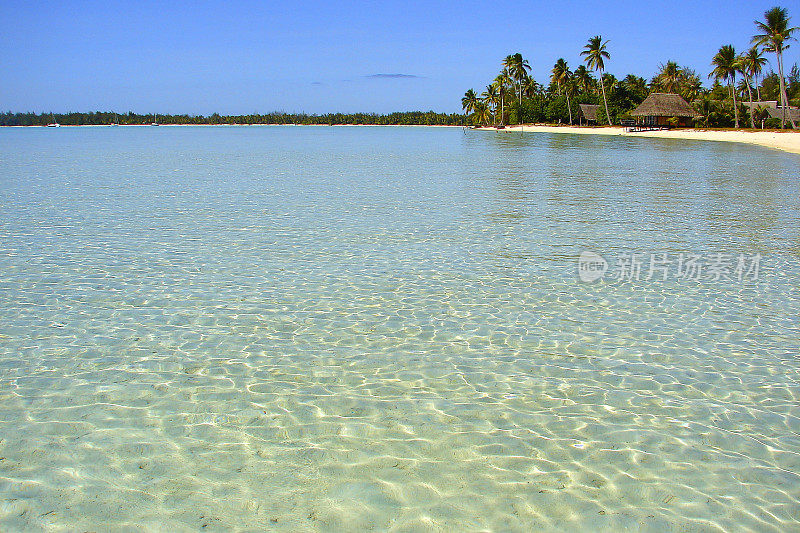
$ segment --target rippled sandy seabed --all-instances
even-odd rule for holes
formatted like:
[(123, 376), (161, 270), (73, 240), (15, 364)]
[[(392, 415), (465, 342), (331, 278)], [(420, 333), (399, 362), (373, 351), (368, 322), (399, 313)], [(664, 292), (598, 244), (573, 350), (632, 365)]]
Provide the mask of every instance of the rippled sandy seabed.
[[(800, 527), (800, 191), (798, 156), (735, 144), (537, 134), (516, 135), (427, 128), (160, 127), (0, 130), (0, 530), (138, 530), (431, 531), (631, 530), (652, 531), (799, 531)], [(612, 257), (625, 251), (763, 254), (759, 279), (579, 282), (575, 259), (584, 248)]]

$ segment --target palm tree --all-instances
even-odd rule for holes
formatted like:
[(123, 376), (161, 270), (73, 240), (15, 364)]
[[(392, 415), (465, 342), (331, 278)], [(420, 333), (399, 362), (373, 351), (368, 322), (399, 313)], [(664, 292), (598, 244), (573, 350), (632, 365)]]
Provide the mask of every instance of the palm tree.
[(710, 122), (711, 117), (715, 112), (714, 101), (708, 94), (698, 97), (693, 103), (695, 110), (703, 116), (702, 124), (704, 127), (708, 127)]
[(529, 98), (541, 92), (542, 89), (539, 83), (538, 83), (531, 77), (527, 77), (522, 83), (522, 94)]
[[(516, 60), (515, 55), (511, 54), (511, 55), (506, 56), (502, 62), (502, 66), (501, 75), (505, 74), (513, 80), (516, 80), (515, 73), (515, 66)], [(514, 86), (514, 91), (516, 96), (517, 88), (518, 87)], [(495, 81), (498, 79), (496, 77)], [(512, 84), (514, 83), (512, 80)]]
[(567, 72), (569, 72), (568, 66), (566, 62), (563, 58), (559, 58), (556, 62), (551, 72), (551, 82), (555, 83), (557, 87), (557, 93), (560, 97), (561, 93), (561, 84), (567, 76)]
[(761, 51), (757, 46), (752, 46), (743, 57), (743, 61), (747, 69), (749, 75), (753, 77), (753, 82), (756, 88), (758, 101), (761, 101), (760, 87), (758, 81), (759, 77), (763, 71), (763, 67), (767, 62), (766, 58), (764, 58)]
[(481, 95), (488, 109), (494, 110), (493, 114), (495, 118), (494, 123), (496, 123), (496, 110), (500, 102), (500, 96), (496, 86), (493, 83), (487, 86), (485, 91)]
[(593, 85), (594, 80), (591, 75), (590, 71), (586, 69), (585, 65), (579, 65), (574, 72), (574, 78), (577, 84), (584, 92), (589, 93)]
[(630, 93), (643, 100), (649, 93), (646, 81), (642, 78), (633, 74), (627, 74), (620, 84)]
[(585, 60), (589, 68), (593, 70), (599, 71), (601, 79), (601, 86), (608, 125), (612, 123), (609, 115), (604, 85), (602, 82), (602, 77), (604, 70), (604, 59), (610, 59), (610, 55), (606, 49), (608, 41), (603, 42), (602, 37), (598, 35), (589, 39), (588, 43), (584, 48), (580, 55), (585, 56)]
[(564, 85), (564, 94), (566, 95), (568, 108), (569, 117), (570, 125), (573, 125), (573, 120), (571, 110), (570, 96), (574, 95), (576, 87), (576, 84), (574, 80), (571, 72), (567, 71), (567, 75), (563, 81)]
[(462, 103), (462, 109), (468, 114), (475, 112), (475, 107), (478, 102), (478, 97), (473, 89), (469, 89), (465, 94), (461, 101)]
[(523, 57), (520, 53), (516, 53), (514, 57), (515, 57), (515, 68), (516, 76), (518, 80), (520, 87), (520, 99), (519, 101), (521, 105), (521, 87), (523, 82), (527, 80), (530, 76), (531, 66), (528, 60)]
[(695, 71), (687, 67), (682, 67), (682, 96), (684, 96), (690, 103), (700, 97), (704, 90), (700, 78)]
[(475, 117), (476, 121), (480, 124), (485, 124), (489, 122), (491, 116), (491, 112), (486, 102), (481, 100), (478, 100), (475, 105)]
[(749, 98), (749, 113), (751, 128), (755, 130), (755, 126), (753, 114), (753, 103), (752, 90), (749, 78), (749, 70), (746, 55), (739, 55), (736, 60), (736, 66), (738, 71), (743, 75), (746, 88)]
[(571, 113), (570, 94), (566, 90), (566, 85), (571, 79), (572, 74), (566, 62), (563, 58), (559, 58), (552, 69), (552, 80), (556, 83), (559, 96), (561, 93), (561, 88), (563, 84), (565, 87), (565, 92), (567, 99), (570, 126), (573, 122)]
[(519, 100), (520, 106), (522, 102), (522, 86), (525, 80), (528, 78), (531, 67), (528, 61), (524, 59), (521, 53), (516, 53), (506, 57), (503, 62), (504, 67), (513, 81), (515, 82), (518, 89)]
[(712, 60), (713, 70), (709, 77), (728, 81), (733, 100), (735, 123), (735, 128), (739, 128), (738, 109), (736, 99), (735, 79), (738, 68), (738, 62), (734, 47), (731, 45), (724, 45), (719, 50)]
[[(789, 19), (788, 12), (785, 8), (775, 7), (764, 13), (765, 22), (754, 21), (758, 29), (762, 33), (754, 36), (752, 42), (763, 47), (765, 51), (775, 52), (777, 60), (780, 90), (783, 110), (780, 128), (784, 128), (786, 119), (786, 112), (788, 104), (784, 75), (782, 54), (784, 49), (788, 48), (786, 41), (792, 40), (794, 32), (798, 31), (799, 27), (789, 27)], [(793, 128), (797, 128), (791, 114), (789, 118)]]
[(503, 69), (499, 75), (494, 79), (493, 85), (495, 85), (500, 96), (500, 123), (504, 125), (504, 96), (506, 91), (506, 87), (512, 82), (510, 77), (507, 71), (507, 69)]
[(669, 93), (675, 93), (679, 92), (683, 79), (683, 71), (675, 61), (666, 61), (668, 63), (659, 65), (659, 72), (653, 79), (653, 87), (661, 91)]

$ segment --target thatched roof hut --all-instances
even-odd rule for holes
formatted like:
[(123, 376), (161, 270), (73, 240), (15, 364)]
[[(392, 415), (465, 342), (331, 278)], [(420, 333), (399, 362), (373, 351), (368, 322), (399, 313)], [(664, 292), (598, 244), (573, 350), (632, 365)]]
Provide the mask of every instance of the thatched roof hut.
[[(770, 109), (776, 109), (778, 105), (778, 101), (752, 101), (752, 110), (765, 109), (763, 110)], [(743, 101), (742, 104), (745, 108), (751, 109), (751, 103), (748, 101)]]
[[(767, 117), (780, 120), (783, 116), (783, 107), (778, 107), (778, 101), (772, 100), (768, 101), (755, 101), (751, 102), (747, 101), (742, 102), (742, 105), (752, 113), (757, 113), (757, 116), (763, 118)], [(800, 121), (800, 109), (790, 106), (786, 108), (785, 116), (786, 120), (792, 119), (797, 122)]]
[[(785, 117), (787, 121), (792, 120), (796, 122), (800, 121), (800, 109), (791, 107), (787, 107), (785, 111)], [(770, 118), (781, 119), (784, 115), (784, 107), (776, 108), (767, 108), (766, 110), (770, 117)]]
[(597, 112), (600, 106), (593, 104), (579, 104), (583, 117), (587, 122), (597, 122)]
[(686, 125), (688, 119), (701, 116), (679, 94), (663, 93), (651, 93), (631, 114), (631, 116), (643, 118), (645, 124), (657, 126), (669, 126), (675, 122), (668, 119), (677, 119), (678, 125)]

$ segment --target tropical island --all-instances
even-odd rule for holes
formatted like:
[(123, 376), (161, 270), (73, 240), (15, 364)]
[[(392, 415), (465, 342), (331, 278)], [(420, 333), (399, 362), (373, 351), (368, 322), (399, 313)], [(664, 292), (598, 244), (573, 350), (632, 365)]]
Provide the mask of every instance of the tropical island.
[(6, 72), (0, 95), (0, 150), (0, 531), (19, 531), (518, 532), (662, 531), (800, 533), (800, 172), (798, 31), (785, 9), (747, 8), (704, 2), (457, 4), (452, 3), (66, 2), (4, 2), (3, 62)]
[[(366, 113), (339, 113), (315, 114), (274, 112), (262, 114), (234, 115), (222, 115), (215, 113), (208, 116), (181, 114), (157, 114), (158, 124), (183, 125), (246, 125), (259, 124), (282, 125), (436, 125), (462, 126), (466, 124), (464, 115), (456, 113), (439, 113), (432, 111), (413, 111), (386, 114)], [(156, 114), (139, 114), (132, 112), (121, 114), (105, 111), (84, 113), (79, 112), (61, 113), (0, 113), (0, 126), (45, 126), (54, 122), (63, 125), (75, 126), (82, 125), (107, 125), (111, 124), (130, 125), (151, 125), (155, 120)]]
[[(519, 53), (508, 55), (502, 62), (501, 71), (480, 95), (473, 89), (467, 90), (462, 99), (462, 107), (472, 125), (493, 125), (545, 123), (549, 124), (616, 125), (636, 122), (636, 108), (652, 94), (676, 95), (692, 106), (684, 113), (666, 111), (667, 126), (690, 126), (706, 128), (741, 128), (760, 129), (797, 127), (800, 121), (800, 70), (796, 63), (785, 73), (783, 54), (799, 29), (791, 26), (787, 8), (775, 7), (765, 12), (762, 20), (757, 20), (751, 48), (739, 54), (731, 44), (722, 45), (710, 61), (712, 86), (704, 87), (701, 75), (691, 68), (681, 67), (677, 61), (669, 60), (659, 66), (658, 73), (648, 82), (644, 77), (631, 73), (620, 79), (608, 72), (606, 63), (612, 59), (608, 41), (598, 35), (589, 39), (579, 55), (585, 63), (572, 70), (565, 58), (558, 58), (552, 68), (549, 83), (546, 87), (529, 75), (531, 64)], [(767, 73), (766, 66), (771, 60), (774, 68)]]
[(273, 112), (264, 114), (228, 115), (149, 114), (105, 112), (36, 113), (0, 112), (0, 126), (96, 125), (387, 125), (462, 126), (505, 131), (538, 131), (614, 135), (634, 134), (655, 137), (744, 142), (800, 153), (800, 140), (797, 135), (780, 135), (779, 131), (798, 128), (800, 124), (800, 69), (797, 63), (785, 68), (784, 54), (800, 29), (792, 26), (788, 10), (780, 6), (765, 11), (761, 20), (755, 20), (751, 48), (739, 53), (731, 44), (722, 45), (710, 60), (709, 87), (704, 86), (704, 76), (670, 58), (660, 65), (651, 80), (631, 72), (620, 79), (606, 69), (612, 58), (609, 42), (600, 35), (591, 37), (579, 53), (582, 63), (573, 70), (565, 58), (556, 59), (546, 85), (539, 82), (530, 74), (531, 66), (521, 53), (510, 54), (502, 60), (500, 72), (480, 94), (473, 89), (467, 90), (461, 100), (462, 113), (441, 113), (433, 111), (413, 111), (389, 113), (336, 113), (316, 114)]

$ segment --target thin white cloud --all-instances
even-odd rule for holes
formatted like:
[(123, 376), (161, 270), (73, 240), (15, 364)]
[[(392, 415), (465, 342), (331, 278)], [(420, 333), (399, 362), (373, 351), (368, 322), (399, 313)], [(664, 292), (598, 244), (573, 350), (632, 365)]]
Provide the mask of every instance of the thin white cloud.
[(364, 78), (373, 79), (421, 79), (425, 77), (410, 74), (398, 73), (380, 73), (364, 76)]

